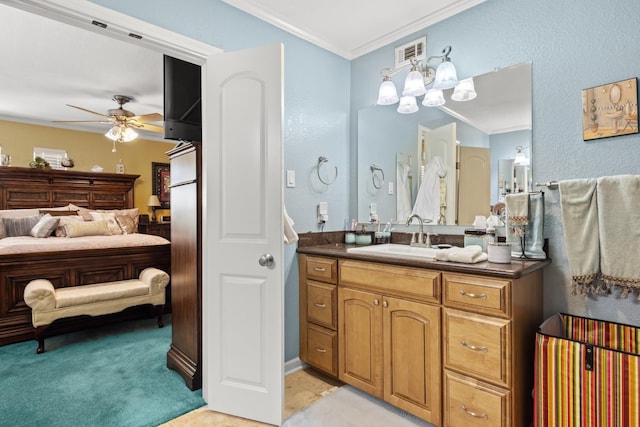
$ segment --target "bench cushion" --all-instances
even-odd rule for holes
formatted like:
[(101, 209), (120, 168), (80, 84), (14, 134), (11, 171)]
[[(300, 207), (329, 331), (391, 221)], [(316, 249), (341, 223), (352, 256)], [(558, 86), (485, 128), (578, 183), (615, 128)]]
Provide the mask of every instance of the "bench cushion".
[(56, 308), (61, 308), (74, 306), (129, 297), (147, 295), (150, 293), (149, 286), (143, 282), (137, 279), (131, 279), (122, 281), (72, 287), (68, 288), (61, 288), (56, 290)]

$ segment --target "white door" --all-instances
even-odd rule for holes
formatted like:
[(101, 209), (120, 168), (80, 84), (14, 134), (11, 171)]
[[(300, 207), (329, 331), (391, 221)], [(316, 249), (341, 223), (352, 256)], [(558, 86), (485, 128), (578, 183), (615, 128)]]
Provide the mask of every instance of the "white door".
[(263, 422), (279, 425), (282, 421), (284, 369), (283, 330), (283, 234), (282, 217), (283, 195), (282, 159), (283, 47), (281, 44), (212, 56), (207, 59), (205, 83), (203, 162), (203, 363), (203, 395), (210, 409)]
[(433, 157), (438, 156), (441, 158), (447, 172), (443, 180), (445, 184), (444, 188), (446, 192), (446, 207), (444, 211), (445, 225), (456, 225), (456, 198), (457, 176), (456, 164), (457, 160), (456, 147), (456, 123), (454, 122), (435, 129), (420, 126), (420, 141), (419, 141), (421, 152), (421, 173), (420, 182), (422, 182), (422, 174), (427, 164)]

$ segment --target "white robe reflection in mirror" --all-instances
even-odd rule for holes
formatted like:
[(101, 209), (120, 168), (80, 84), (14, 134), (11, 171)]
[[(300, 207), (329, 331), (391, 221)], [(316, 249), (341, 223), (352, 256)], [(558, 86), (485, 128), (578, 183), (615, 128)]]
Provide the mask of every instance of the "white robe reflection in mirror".
[(397, 221), (400, 223), (405, 222), (410, 215), (412, 210), (411, 178), (411, 165), (404, 162), (397, 162)]
[(417, 214), (423, 219), (425, 223), (437, 224), (440, 217), (441, 199), (441, 194), (440, 179), (446, 176), (447, 171), (440, 156), (434, 156), (427, 164), (422, 182), (418, 191), (415, 204), (412, 211), (412, 215)]

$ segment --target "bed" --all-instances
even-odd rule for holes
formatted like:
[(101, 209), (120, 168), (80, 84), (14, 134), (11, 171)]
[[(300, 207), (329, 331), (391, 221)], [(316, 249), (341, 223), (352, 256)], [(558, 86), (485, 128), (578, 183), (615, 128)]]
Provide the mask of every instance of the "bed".
[[(136, 278), (146, 267), (156, 267), (170, 274), (171, 252), (170, 242), (160, 237), (135, 233), (111, 236), (53, 237), (42, 239), (21, 236), (0, 238), (0, 345), (34, 339), (30, 310), (23, 300), (24, 287), (33, 279), (42, 278), (50, 280), (56, 288)], [(0, 211), (9, 216), (20, 216), (22, 211), (28, 212), (47, 210), (82, 210), (84, 215), (88, 211), (131, 211), (133, 207), (134, 184), (139, 175), (83, 172), (66, 170), (48, 170), (14, 167), (0, 167)], [(81, 326), (94, 325), (146, 315), (150, 312), (147, 307), (136, 307), (114, 315), (91, 318), (78, 318), (58, 321), (50, 329), (50, 334), (74, 330)]]

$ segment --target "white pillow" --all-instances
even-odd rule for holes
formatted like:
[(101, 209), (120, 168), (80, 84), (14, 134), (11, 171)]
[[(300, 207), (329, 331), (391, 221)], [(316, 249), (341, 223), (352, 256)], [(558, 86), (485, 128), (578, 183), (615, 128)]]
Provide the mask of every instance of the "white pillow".
[(30, 236), (38, 238), (44, 238), (49, 237), (53, 233), (57, 226), (59, 222), (59, 217), (54, 217), (49, 214), (44, 214), (40, 219), (33, 227), (30, 232)]

